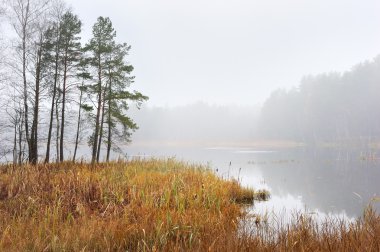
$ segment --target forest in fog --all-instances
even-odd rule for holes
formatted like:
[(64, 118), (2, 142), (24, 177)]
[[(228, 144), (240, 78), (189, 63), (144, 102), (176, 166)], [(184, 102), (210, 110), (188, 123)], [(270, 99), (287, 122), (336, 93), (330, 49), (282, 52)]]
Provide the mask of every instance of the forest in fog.
[[(131, 46), (123, 42), (117, 41), (116, 32), (109, 17), (99, 17), (93, 26), (91, 39), (83, 43), (81, 39), (82, 21), (62, 0), (49, 1), (37, 0), (9, 0), (1, 8), (3, 29), (8, 31), (2, 34), (0, 87), (1, 91), (1, 153), (2, 157), (11, 155), (14, 163), (20, 164), (27, 161), (33, 164), (43, 160), (46, 164), (54, 158), (57, 162), (71, 159), (75, 161), (78, 145), (81, 140), (88, 143), (92, 162), (99, 162), (101, 156), (105, 156), (108, 162), (112, 150), (118, 150), (118, 142), (129, 142), (131, 132), (138, 127), (127, 114), (131, 102), (138, 105), (149, 98), (129, 87), (134, 83), (133, 66), (126, 60)], [(67, 143), (73, 143), (71, 152), (73, 156), (67, 157)]]
[[(343, 73), (333, 72), (303, 77), (300, 83), (294, 83), (294, 88), (275, 90), (261, 106), (215, 105), (202, 101), (182, 106), (161, 107), (142, 104), (149, 98), (135, 89), (132, 63), (128, 61), (130, 45), (117, 40), (117, 34), (110, 19), (100, 16), (92, 27), (92, 35), (86, 42), (82, 38), (82, 20), (63, 1), (21, 0), (9, 0), (0, 6), (0, 99), (0, 159), (20, 163), (27, 162), (76, 160), (77, 150), (79, 145), (87, 145), (93, 162), (97, 162), (104, 157), (109, 161), (112, 150), (118, 152), (133, 140), (138, 143), (204, 144), (234, 144), (270, 140), (289, 140), (308, 144), (362, 142), (378, 142), (380, 134), (380, 113), (377, 109), (380, 105), (380, 56), (355, 66)], [(258, 104), (253, 99), (251, 104)], [(225, 103), (232, 104), (232, 100)]]
[(286, 139), (300, 141), (308, 143), (331, 142), (358, 142), (367, 143), (379, 140), (380, 134), (380, 94), (380, 55), (374, 59), (354, 66), (351, 70), (342, 73), (334, 72), (304, 77), (299, 85), (289, 90), (278, 90), (272, 93), (263, 105), (259, 125), (259, 131), (262, 136), (275, 139)]
[(377, 143), (380, 137), (380, 113), (377, 108), (380, 107), (380, 55), (372, 60), (355, 65), (352, 69), (343, 73), (333, 72), (303, 77), (300, 84), (295, 83), (294, 88), (274, 90), (262, 106), (241, 107), (237, 106), (217, 106), (201, 102), (186, 106), (171, 108), (143, 107), (141, 111), (131, 112), (140, 126), (134, 137), (136, 141), (147, 142), (152, 141), (164, 143), (168, 142), (204, 143), (208, 144), (239, 143), (243, 144), (250, 141), (281, 140), (301, 142), (310, 145), (323, 143), (338, 144), (360, 144)]

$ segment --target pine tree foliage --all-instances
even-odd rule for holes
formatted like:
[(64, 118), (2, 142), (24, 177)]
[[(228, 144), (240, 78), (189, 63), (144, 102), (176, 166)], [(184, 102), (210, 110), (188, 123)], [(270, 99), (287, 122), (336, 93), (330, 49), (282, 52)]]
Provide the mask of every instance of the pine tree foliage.
[[(102, 141), (107, 144), (107, 160), (109, 160), (111, 147), (115, 138), (122, 139), (128, 143), (131, 131), (137, 129), (137, 125), (127, 116), (128, 104), (131, 100), (139, 104), (149, 98), (136, 91), (130, 92), (128, 89), (133, 82), (134, 78), (131, 74), (133, 70), (133, 66), (126, 63), (126, 57), (131, 47), (126, 44), (119, 44), (115, 42), (116, 33), (109, 18), (99, 17), (93, 28), (93, 36), (89, 43), (86, 45), (85, 50), (90, 53), (89, 61), (97, 75), (96, 82), (88, 87), (89, 94), (96, 97), (94, 118), (94, 134), (89, 138), (89, 143), (92, 147), (92, 162), (99, 161)], [(105, 126), (106, 122), (108, 134), (106, 141), (104, 140)], [(116, 127), (120, 125), (121, 129)]]
[[(66, 151), (70, 148), (68, 143), (74, 143), (71, 158), (75, 161), (80, 140), (87, 134), (90, 144), (93, 162), (100, 160), (101, 151), (107, 149), (107, 162), (109, 159), (111, 150), (118, 150), (117, 144), (130, 142), (131, 133), (138, 128), (128, 114), (130, 103), (139, 105), (148, 98), (139, 92), (131, 90), (133, 66), (126, 62), (131, 47), (124, 43), (116, 43), (116, 32), (109, 18), (99, 17), (93, 28), (93, 36), (85, 46), (81, 46), (81, 31), (82, 23), (79, 17), (66, 7), (63, 0), (8, 0), (4, 9), (0, 5), (0, 16), (6, 13), (16, 35), (9, 47), (13, 57), (5, 64), (15, 72), (10, 79), (0, 78), (0, 91), (10, 83), (9, 103), (6, 110), (12, 130), (12, 149), (7, 153), (13, 153), (13, 163), (21, 163), (26, 160), (34, 165), (43, 158), (46, 163), (50, 162), (54, 154), (58, 163), (68, 158)], [(91, 120), (90, 129), (84, 130), (84, 117)], [(41, 155), (43, 144), (46, 149), (45, 155)], [(68, 134), (71, 128), (75, 129), (75, 134)], [(11, 104), (15, 104), (13, 110), (9, 109)], [(74, 139), (70, 136), (75, 135)]]

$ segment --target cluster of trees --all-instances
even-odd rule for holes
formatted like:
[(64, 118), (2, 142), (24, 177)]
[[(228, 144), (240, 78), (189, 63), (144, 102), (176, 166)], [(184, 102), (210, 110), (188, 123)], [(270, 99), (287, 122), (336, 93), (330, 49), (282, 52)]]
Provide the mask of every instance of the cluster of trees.
[(380, 137), (380, 97), (380, 55), (373, 60), (357, 65), (347, 72), (343, 73), (331, 73), (305, 77), (299, 87), (289, 90), (278, 90), (272, 93), (263, 106), (260, 121), (260, 131), (263, 136), (278, 139), (287, 139), (301, 141), (308, 143), (329, 142), (366, 142), (376, 140)]
[[(73, 142), (73, 154), (71, 158), (75, 161), (80, 140), (87, 135), (88, 143), (91, 148), (91, 162), (99, 162), (103, 143), (106, 151), (106, 160), (109, 161), (111, 150), (118, 150), (117, 143), (128, 141), (132, 131), (138, 127), (127, 114), (131, 101), (138, 106), (148, 98), (139, 92), (129, 90), (134, 78), (131, 74), (134, 67), (125, 61), (131, 46), (116, 41), (116, 32), (109, 18), (99, 17), (92, 30), (92, 38), (82, 46), (80, 36), (82, 28), (82, 21), (61, 0), (8, 0), (5, 5), (9, 27), (14, 34), (4, 51), (2, 66), (1, 91), (5, 109), (1, 112), (4, 118), (6, 133), (1, 134), (12, 144), (3, 153), (13, 153), (13, 162), (19, 164), (25, 162), (36, 164), (42, 157), (46, 163), (50, 161), (55, 144), (56, 161), (61, 162), (68, 158), (65, 154), (65, 143)], [(85, 128), (83, 121), (89, 122)], [(71, 134), (66, 131), (69, 125)]]

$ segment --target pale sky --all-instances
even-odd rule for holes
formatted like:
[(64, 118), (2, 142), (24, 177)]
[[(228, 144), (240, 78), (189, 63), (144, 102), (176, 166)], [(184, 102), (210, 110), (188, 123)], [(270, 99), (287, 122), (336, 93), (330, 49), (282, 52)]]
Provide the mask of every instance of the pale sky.
[(84, 38), (90, 36), (92, 26), (98, 16), (108, 16), (112, 20), (120, 42), (126, 42), (132, 46), (129, 60), (135, 68), (136, 82), (133, 87), (150, 97), (149, 105), (158, 106), (174, 106), (203, 101), (213, 104), (255, 105), (263, 102), (274, 89), (297, 86), (304, 75), (335, 71), (349, 70), (352, 66), (363, 61), (372, 59), (380, 53), (380, 1), (375, 0), (214, 0), (81, 0), (67, 0), (84, 23)]

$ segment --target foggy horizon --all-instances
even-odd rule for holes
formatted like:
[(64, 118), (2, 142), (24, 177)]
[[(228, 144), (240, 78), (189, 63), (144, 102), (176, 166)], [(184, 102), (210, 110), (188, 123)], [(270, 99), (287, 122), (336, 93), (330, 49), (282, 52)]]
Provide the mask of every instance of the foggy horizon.
[(380, 57), (380, 52), (379, 54), (369, 59), (358, 62), (354, 64), (346, 70), (338, 71), (332, 70), (318, 73), (310, 74), (305, 74), (301, 76), (299, 81), (293, 85), (286, 87), (278, 87), (274, 89), (269, 91), (268, 95), (258, 102), (256, 103), (238, 103), (234, 101), (228, 101), (220, 103), (214, 101), (197, 99), (182, 103), (177, 104), (169, 103), (163, 103), (153, 104), (149, 100), (143, 104), (143, 107), (154, 109), (156, 108), (169, 109), (183, 108), (190, 107), (196, 105), (202, 104), (206, 106), (213, 107), (220, 107), (242, 109), (261, 109), (266, 101), (277, 91), (289, 91), (297, 89), (302, 85), (303, 80), (320, 76), (332, 74), (343, 75), (348, 73), (357, 67), (363, 64), (367, 64), (373, 62)]
[(147, 106), (174, 107), (180, 105), (187, 105), (202, 101), (210, 104), (225, 105), (231, 104), (248, 106), (261, 104), (278, 88), (288, 89), (299, 85), (304, 76), (332, 72), (348, 72), (354, 65), (375, 58), (380, 52), (380, 35), (377, 31), (380, 19), (376, 12), (380, 9), (380, 3), (372, 0), (364, 1), (320, 1), (316, 2), (292, 0), (282, 1), (202, 1), (180, 2), (168, 0), (158, 2), (146, 0), (142, 1), (78, 1), (68, 0), (74, 11), (82, 17), (84, 25), (82, 39), (87, 40), (91, 32), (91, 26), (99, 15), (110, 17), (117, 31), (118, 39), (132, 45), (129, 60), (135, 67), (136, 87), (150, 97)]

